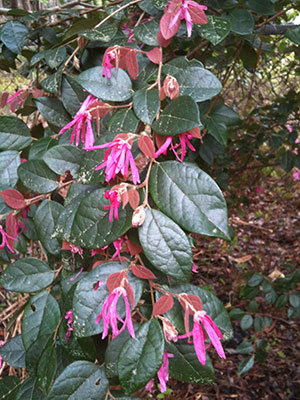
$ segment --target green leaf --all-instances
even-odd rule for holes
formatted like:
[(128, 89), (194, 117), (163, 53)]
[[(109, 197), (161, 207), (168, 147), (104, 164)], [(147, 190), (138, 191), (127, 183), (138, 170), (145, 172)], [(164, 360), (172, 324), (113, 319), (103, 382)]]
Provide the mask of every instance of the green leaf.
[(258, 348), (255, 353), (255, 357), (258, 362), (263, 363), (266, 361), (267, 357), (267, 352), (263, 350)]
[(231, 24), (231, 30), (235, 33), (242, 35), (245, 35), (250, 34), (253, 32), (255, 23), (254, 19), (252, 15), (248, 10), (242, 9), (235, 9), (229, 13), (229, 20)]
[(46, 399), (46, 395), (37, 387), (37, 380), (32, 378), (28, 378), (20, 385), (16, 398), (13, 400), (44, 400)]
[(277, 299), (275, 305), (277, 309), (279, 309), (283, 307), (287, 304), (287, 294), (281, 294)]
[(52, 383), (56, 372), (57, 364), (56, 350), (52, 340), (51, 340), (48, 346), (45, 347), (39, 360), (36, 371), (37, 377), (37, 382), (38, 386), (43, 388), (47, 393)]
[(24, 293), (32, 293), (41, 290), (48, 286), (53, 282), (54, 278), (54, 273), (45, 262), (36, 258), (30, 257), (22, 258), (9, 265), (4, 271), (1, 276), (0, 281), (1, 284), (6, 290)]
[(58, 141), (49, 137), (44, 137), (34, 142), (29, 151), (29, 155), (28, 159), (31, 160), (43, 160), (44, 154), (51, 148), (57, 145)]
[(122, 236), (131, 226), (131, 218), (132, 212), (129, 208), (119, 209), (119, 219), (111, 222), (109, 220), (109, 209), (103, 208), (110, 205), (109, 200), (105, 199), (105, 193), (109, 188), (100, 188), (102, 189), (95, 190), (83, 199), (78, 207), (74, 212), (73, 221), (69, 228), (69, 232), (65, 232), (64, 239), (79, 246), (92, 249), (101, 248)]
[(300, 43), (300, 28), (299, 26), (295, 26), (294, 28), (288, 29), (285, 35), (286, 37), (295, 43), (299, 45)]
[(263, 275), (255, 274), (248, 280), (247, 285), (250, 287), (255, 287), (260, 285), (264, 279)]
[(108, 42), (113, 39), (115, 35), (116, 35), (118, 30), (116, 25), (108, 22), (104, 24), (100, 27), (96, 29), (90, 30), (86, 30), (82, 32), (80, 32), (79, 36), (83, 37), (91, 41), (97, 41)]
[(150, 178), (150, 192), (155, 202), (163, 212), (179, 224), (182, 228), (191, 232), (228, 239), (229, 235), (228, 231), (226, 202), (221, 191), (212, 178), (194, 164), (184, 162), (179, 164), (177, 161), (168, 161), (152, 166)]
[(173, 358), (169, 358), (169, 373), (172, 378), (180, 381), (203, 385), (210, 385), (214, 383), (214, 369), (210, 360), (208, 356), (205, 366), (201, 365), (196, 354), (194, 349), (194, 345), (186, 342), (186, 341), (181, 340), (175, 343), (171, 342), (166, 345), (166, 351), (174, 356)]
[(152, 20), (145, 23), (142, 23), (135, 28), (134, 29), (134, 33), (136, 38), (143, 43), (144, 43), (151, 46), (159, 46), (159, 44), (157, 38), (157, 34), (158, 34), (160, 30), (159, 23), (154, 20)]
[(188, 131), (201, 125), (199, 111), (198, 107), (196, 103), (191, 96), (181, 96), (174, 100), (169, 103), (165, 108), (158, 119), (151, 125), (154, 131), (159, 134), (168, 136), (175, 135)]
[(254, 356), (249, 356), (240, 363), (238, 367), (238, 375), (241, 375), (250, 371), (254, 364)]
[(88, 18), (84, 17), (79, 18), (72, 22), (69, 29), (64, 33), (63, 40), (66, 41), (71, 38), (77, 36), (77, 34), (88, 29), (90, 29), (94, 28), (94, 26), (98, 24), (99, 20), (99, 16), (96, 14), (97, 15), (93, 15)]
[(81, 162), (86, 153), (85, 151), (78, 148), (78, 147), (70, 145), (60, 145), (54, 147), (47, 151), (47, 152), (44, 156), (44, 160), (50, 169), (59, 175), (64, 176), (66, 171), (70, 171), (71, 175), (75, 178), (79, 177), (78, 176), (78, 171), (80, 167)]
[(48, 400), (71, 400), (88, 398), (90, 400), (104, 400), (108, 386), (108, 382), (105, 375), (103, 367), (99, 369), (99, 366), (87, 361), (76, 361), (66, 367), (59, 377), (55, 381), (51, 390), (48, 396)]
[(96, 172), (95, 168), (101, 164), (102, 160), (104, 160), (104, 156), (106, 149), (102, 149), (98, 150), (85, 152), (85, 155), (81, 161), (80, 166), (78, 173), (78, 177), (77, 182), (84, 185), (93, 184), (105, 181), (105, 169), (97, 170)]
[(30, 145), (32, 141), (30, 131), (25, 123), (21, 119), (11, 116), (0, 116), (0, 150), (20, 150)]
[(0, 153), (0, 185), (6, 185), (11, 187), (15, 186), (18, 180), (18, 175), (17, 170), (19, 166), (21, 163), (20, 157), (18, 152), (10, 150), (11, 151), (4, 151)]
[(253, 322), (253, 317), (251, 315), (247, 314), (241, 319), (241, 324), (240, 322), (241, 328), (242, 330), (246, 330), (250, 328), (252, 326)]
[(197, 29), (203, 37), (209, 41), (214, 45), (216, 45), (221, 42), (226, 37), (227, 37), (231, 30), (231, 25), (229, 21), (221, 17), (217, 17), (209, 16), (206, 18), (208, 19), (208, 23), (203, 25), (197, 25)]
[(19, 378), (15, 376), (5, 376), (7, 377), (3, 377), (0, 381), (0, 400), (15, 400), (20, 383)]
[(135, 339), (131, 338), (126, 342), (119, 356), (118, 367), (119, 376), (122, 387), (126, 394), (131, 394), (144, 387), (156, 374), (162, 364), (164, 349), (164, 337), (160, 325), (157, 320), (151, 318), (151, 320), (141, 325), (141, 326), (136, 333)]
[(59, 91), (61, 85), (62, 77), (62, 70), (60, 70), (55, 73), (44, 79), (41, 83), (42, 88), (46, 91), (50, 93), (55, 94)]
[(17, 368), (25, 368), (25, 350), (23, 344), (21, 335), (17, 335), (5, 343), (4, 343), (0, 349), (0, 354), (3, 360), (10, 366)]
[[(102, 309), (103, 305), (109, 294), (106, 285), (101, 285), (96, 291), (94, 288), (98, 281), (106, 282), (108, 276), (115, 272), (118, 272), (129, 266), (115, 262), (110, 262), (99, 265), (93, 270), (87, 273), (79, 282), (76, 287), (73, 298), (73, 310), (74, 332), (77, 337), (85, 337), (101, 333), (103, 330), (103, 324), (102, 319), (97, 325), (95, 321)], [(133, 288), (135, 304), (138, 302), (142, 294), (143, 286), (142, 281), (135, 277), (129, 272), (129, 282)], [(119, 301), (118, 308), (118, 312), (121, 317), (125, 315), (125, 307), (123, 301)]]
[(82, 72), (75, 80), (86, 90), (91, 94), (105, 101), (117, 101), (119, 102), (127, 100), (132, 97), (133, 93), (131, 80), (125, 71), (119, 68), (117, 72), (115, 69), (111, 69), (112, 75), (110, 79), (102, 76), (102, 71), (101, 67), (95, 67)]
[(255, 351), (251, 343), (245, 340), (237, 347), (236, 351), (240, 354), (249, 354)]
[(35, 214), (34, 219), (35, 226), (40, 240), (47, 251), (52, 254), (57, 255), (61, 252), (61, 243), (57, 239), (53, 237), (54, 230), (60, 214), (65, 209), (62, 205), (57, 202), (46, 199), (38, 206)]
[(130, 337), (128, 330), (125, 330), (115, 338), (109, 343), (106, 349), (105, 356), (105, 369), (106, 375), (108, 379), (117, 378), (118, 378), (118, 361), (120, 353), (125, 343)]
[[(172, 293), (178, 294), (183, 293), (192, 294), (198, 296), (201, 300), (203, 304), (203, 309), (211, 318), (217, 325), (223, 334), (224, 340), (228, 340), (232, 337), (233, 331), (229, 316), (227, 311), (222, 303), (214, 294), (207, 290), (194, 285), (188, 284), (181, 284), (179, 285), (175, 285), (171, 287)], [(177, 328), (179, 332), (185, 332), (184, 321), (184, 313), (182, 307), (176, 299), (173, 307), (166, 315)]]
[(55, 190), (58, 186), (56, 174), (50, 170), (46, 164), (42, 161), (38, 160), (29, 160), (25, 163), (21, 164), (18, 169), (18, 173), (21, 180), (24, 185), (28, 188), (38, 193), (47, 193)]
[(133, 108), (135, 113), (140, 120), (146, 124), (151, 124), (155, 118), (160, 108), (160, 104), (159, 93), (157, 89), (145, 90), (147, 89), (142, 89), (137, 91), (134, 95), (133, 100)]
[(254, 324), (253, 324), (255, 331), (259, 332), (263, 332), (264, 330), (265, 325), (264, 320), (265, 319), (259, 316), (256, 316), (254, 319)]
[(238, 320), (243, 319), (241, 318), (245, 315), (245, 311), (239, 308), (234, 308), (236, 309), (232, 309), (229, 314), (231, 319)]
[(64, 47), (59, 47), (57, 48), (45, 51), (44, 53), (44, 57), (46, 62), (51, 69), (55, 69), (61, 65), (64, 61), (65, 60), (67, 55), (66, 48)]
[(7, 22), (2, 26), (1, 31), (1, 39), (2, 41), (9, 50), (14, 53), (17, 54), (21, 53), (22, 48), (24, 44), (25, 38), (27, 35), (29, 31), (27, 27), (21, 23), (17, 21), (9, 21), (11, 22)]
[(38, 109), (41, 114), (46, 120), (46, 121), (55, 126), (61, 128), (70, 122), (70, 116), (67, 112), (63, 106), (62, 102), (58, 99), (54, 97), (40, 97), (35, 100)]
[(222, 84), (215, 75), (208, 70), (203, 68), (199, 66), (195, 66), (191, 67), (188, 67), (179, 73), (174, 75), (178, 82), (179, 86), (179, 90), (180, 96), (189, 96), (193, 98), (196, 102), (201, 102), (211, 98), (217, 95), (222, 89)]
[(115, 113), (114, 114), (110, 120), (108, 126), (110, 132), (114, 134), (124, 133), (130, 132), (135, 133), (138, 126), (138, 120), (133, 112), (133, 111), (129, 109), (130, 108), (126, 109), (120, 110)]
[(24, 347), (26, 350), (37, 340), (42, 337), (45, 343), (47, 343), (48, 339), (53, 335), (60, 319), (60, 310), (57, 302), (52, 295), (45, 291), (43, 291), (31, 298), (25, 308), (22, 324), (22, 336)]
[(78, 111), (86, 97), (86, 93), (82, 89), (73, 77), (64, 74), (62, 81), (62, 91), (61, 96), (62, 102), (65, 108), (71, 115), (75, 115)]
[(289, 296), (289, 300), (290, 304), (292, 307), (296, 308), (300, 307), (300, 293), (298, 292), (296, 293), (291, 293)]
[(194, 67), (203, 68), (203, 64), (199, 61), (195, 59), (189, 60), (185, 57), (184, 56), (180, 56), (175, 58), (167, 63), (163, 65), (163, 70), (162, 68), (163, 73), (167, 75), (168, 74), (174, 76), (179, 76), (187, 69), (185, 68)]
[(260, 15), (272, 15), (276, 13), (276, 11), (272, 0), (263, 0), (265, 1), (257, 0), (247, 0), (248, 6), (251, 10)]
[(172, 277), (177, 280), (186, 281), (190, 280), (193, 261), (192, 256), (192, 250), (189, 242), (185, 234), (178, 225), (161, 212), (157, 210), (146, 209), (146, 218), (143, 224), (139, 229), (139, 239), (145, 254), (149, 261), (158, 269), (167, 275)]

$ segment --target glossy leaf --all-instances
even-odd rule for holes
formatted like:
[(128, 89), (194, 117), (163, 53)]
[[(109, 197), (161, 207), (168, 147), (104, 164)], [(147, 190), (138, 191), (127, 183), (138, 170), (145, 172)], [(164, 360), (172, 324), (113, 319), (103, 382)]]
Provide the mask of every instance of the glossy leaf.
[(208, 24), (198, 25), (198, 30), (203, 37), (209, 41), (214, 45), (216, 45), (221, 42), (226, 37), (227, 37), (231, 30), (231, 26), (230, 22), (225, 19), (221, 17), (217, 17), (207, 16)]
[(43, 291), (31, 298), (25, 308), (22, 324), (22, 336), (24, 347), (26, 350), (38, 339), (42, 337), (44, 343), (47, 343), (48, 339), (52, 336), (59, 322), (60, 316), (60, 311), (58, 303), (51, 294), (46, 291)]
[(108, 127), (110, 131), (111, 132), (115, 134), (133, 132), (131, 133), (135, 133), (138, 126), (138, 120), (131, 109), (124, 109), (116, 112), (112, 117), (109, 122)]
[(47, 251), (52, 254), (57, 255), (61, 252), (61, 243), (57, 239), (53, 237), (54, 229), (58, 220), (59, 216), (64, 208), (62, 205), (54, 201), (50, 201), (46, 199), (39, 205), (36, 211), (34, 219), (35, 226), (40, 240)]
[(15, 376), (5, 376), (7, 377), (3, 377), (0, 381), (0, 400), (15, 400), (20, 384), (19, 378)]
[(52, 97), (40, 97), (35, 100), (38, 110), (41, 114), (46, 120), (46, 121), (55, 126), (61, 128), (67, 124), (71, 120), (70, 116), (67, 112), (62, 103), (59, 99)]
[(30, 145), (32, 141), (31, 135), (29, 130), (27, 126), (21, 119), (11, 116), (0, 116), (0, 150), (20, 150)]
[(176, 343), (172, 342), (166, 344), (166, 349), (168, 353), (173, 354), (174, 357), (169, 357), (169, 369), (170, 377), (179, 381), (188, 382), (200, 385), (209, 385), (214, 383), (214, 369), (211, 362), (208, 356), (204, 367), (199, 361), (194, 349), (194, 345), (189, 343), (185, 340), (180, 340)]
[(8, 150), (10, 151), (4, 151), (0, 153), (0, 185), (6, 185), (11, 187), (15, 186), (18, 180), (18, 175), (17, 170), (19, 166), (21, 163), (20, 157), (18, 152), (16, 151)]
[(5, 362), (10, 366), (17, 368), (25, 368), (25, 350), (23, 344), (21, 335), (18, 335), (12, 338), (0, 347), (0, 354), (4, 362)]
[(157, 40), (157, 35), (160, 30), (159, 24), (154, 20), (144, 23), (142, 23), (135, 28), (134, 29), (134, 33), (136, 38), (143, 43), (152, 46), (158, 46), (159, 44)]
[(91, 94), (105, 101), (123, 101), (127, 100), (132, 97), (133, 94), (131, 81), (129, 77), (125, 71), (119, 68), (118, 71), (112, 68), (112, 76), (110, 79), (106, 77), (102, 77), (102, 69), (99, 67), (94, 67), (83, 72), (78, 76), (76, 80), (81, 86)]
[(41, 290), (48, 286), (53, 282), (54, 278), (54, 273), (45, 262), (36, 258), (30, 257), (22, 258), (9, 265), (2, 274), (0, 280), (1, 285), (7, 290), (12, 291), (24, 293), (32, 293)]
[(164, 109), (160, 115), (159, 119), (152, 124), (152, 128), (154, 132), (159, 134), (168, 136), (172, 135), (176, 135), (187, 131), (197, 127), (201, 124), (200, 119), (199, 110), (197, 105), (193, 99), (189, 96), (181, 96), (169, 103)]
[(271, 15), (275, 14), (276, 11), (273, 3), (275, 2), (272, 0), (266, 0), (262, 1), (258, 0), (247, 0), (248, 6), (251, 10), (258, 14), (263, 15)]
[(175, 58), (167, 63), (163, 65), (163, 69), (162, 69), (164, 74), (168, 74), (174, 76), (178, 76), (186, 70), (186, 68), (193, 67), (203, 68), (203, 64), (199, 61), (195, 59), (189, 60), (185, 57), (184, 56), (180, 56)]
[(61, 176), (65, 175), (66, 171), (70, 171), (71, 175), (75, 178), (77, 178), (81, 162), (86, 153), (84, 150), (82, 150), (75, 146), (69, 145), (59, 145), (61, 146), (56, 146), (47, 151), (43, 158), (48, 167), (53, 171)]
[(131, 338), (125, 343), (119, 357), (118, 366), (119, 377), (122, 386), (126, 394), (132, 394), (143, 387), (154, 377), (161, 366), (163, 360), (164, 344), (164, 339), (161, 327), (157, 320), (153, 319), (143, 324), (142, 324), (136, 333), (136, 339)]
[(29, 151), (29, 155), (28, 159), (31, 160), (43, 160), (44, 154), (51, 148), (57, 145), (58, 143), (59, 142), (55, 139), (50, 138), (52, 137), (44, 137), (34, 142)]
[(48, 400), (59, 400), (83, 399), (88, 397), (89, 400), (104, 400), (108, 386), (108, 382), (104, 373), (104, 369), (93, 363), (86, 361), (77, 361), (69, 365), (68, 365), (55, 381), (51, 390), (48, 396)]
[(84, 185), (93, 184), (100, 182), (104, 182), (105, 178), (105, 169), (98, 170), (96, 171), (95, 169), (101, 162), (104, 158), (104, 156), (106, 149), (99, 149), (101, 150), (91, 151), (85, 152), (82, 159), (80, 163), (80, 167), (77, 174), (78, 174), (77, 182)]
[(46, 63), (48, 64), (51, 69), (56, 69), (65, 59), (67, 55), (66, 48), (67, 47), (57, 47), (57, 48), (45, 51), (44, 56)]
[(105, 369), (106, 375), (108, 379), (117, 378), (118, 378), (118, 361), (120, 353), (123, 347), (126, 342), (130, 337), (128, 330), (125, 330), (115, 338), (108, 345), (105, 352)]
[(32, 378), (27, 378), (20, 386), (17, 395), (15, 399), (16, 400), (44, 400), (46, 399), (46, 395), (37, 387), (37, 380)]
[[(76, 288), (73, 299), (74, 332), (77, 337), (85, 337), (101, 333), (103, 330), (103, 324), (101, 320), (97, 325), (95, 321), (102, 309), (103, 305), (109, 294), (105, 282), (112, 273), (119, 272), (128, 266), (117, 262), (110, 262), (108, 263), (101, 264), (88, 273), (85, 277), (81, 279)], [(130, 274), (129, 275), (129, 282), (134, 291), (134, 297), (135, 303), (137, 303), (142, 293), (143, 286), (142, 281)], [(121, 298), (118, 304), (118, 309), (122, 317), (125, 313), (125, 308), (124, 303)], [(99, 281), (105, 283), (100, 285), (98, 289), (94, 290), (95, 286)]]
[(236, 9), (229, 13), (229, 18), (231, 25), (231, 30), (235, 33), (242, 35), (245, 35), (250, 34), (253, 32), (255, 23), (254, 19), (252, 15), (248, 10), (244, 9)]
[(4, 24), (1, 29), (1, 40), (10, 51), (16, 54), (21, 53), (22, 48), (24, 44), (25, 39), (29, 31), (27, 26), (17, 21), (9, 21)]
[(47, 193), (55, 190), (58, 186), (56, 174), (50, 170), (46, 164), (42, 161), (38, 160), (30, 160), (25, 163), (21, 164), (18, 170), (18, 174), (23, 184), (28, 188), (38, 193)]
[(249, 356), (240, 363), (238, 367), (238, 375), (242, 375), (242, 374), (246, 373), (251, 370), (254, 364), (254, 356)]
[(83, 31), (79, 34), (80, 36), (85, 38), (91, 41), (97, 41), (108, 42), (113, 39), (117, 32), (117, 27), (115, 24), (109, 23), (105, 23), (107, 24), (104, 24), (100, 27), (95, 29)]
[(134, 94), (133, 101), (133, 105), (134, 111), (137, 116), (140, 120), (146, 124), (151, 124), (155, 118), (160, 108), (159, 94), (157, 89), (145, 90), (147, 89), (141, 89)]
[(87, 95), (73, 77), (67, 75), (62, 78), (62, 91), (61, 96), (62, 102), (65, 108), (72, 116), (77, 113), (82, 103), (86, 99)]
[(190, 279), (193, 261), (192, 258), (192, 251), (188, 240), (185, 234), (177, 224), (160, 211), (147, 209), (146, 212), (146, 218), (143, 224), (139, 229), (139, 238), (145, 254), (148, 259), (156, 268), (177, 280), (187, 281)]
[(159, 208), (182, 227), (191, 232), (220, 237), (228, 239), (227, 210), (226, 203), (222, 193), (212, 178), (194, 164), (184, 162), (180, 163), (173, 161), (167, 161), (154, 166), (151, 171), (150, 182), (150, 193)]

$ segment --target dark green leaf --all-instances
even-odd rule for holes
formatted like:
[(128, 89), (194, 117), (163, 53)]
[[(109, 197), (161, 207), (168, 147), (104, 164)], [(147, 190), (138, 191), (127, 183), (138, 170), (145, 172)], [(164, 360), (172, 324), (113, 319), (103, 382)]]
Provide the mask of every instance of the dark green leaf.
[(210, 385), (214, 383), (214, 369), (208, 355), (205, 366), (201, 365), (196, 354), (194, 349), (194, 345), (186, 342), (186, 341), (181, 340), (173, 344), (173, 342), (166, 344), (166, 348), (167, 352), (174, 355), (174, 357), (169, 359), (169, 368), (170, 376), (174, 379), (182, 381), (196, 384), (201, 385)]
[(41, 356), (38, 363), (37, 368), (37, 382), (38, 386), (43, 388), (47, 393), (54, 378), (56, 372), (57, 364), (56, 350), (52, 340), (48, 346), (44, 348)]
[(14, 400), (44, 400), (46, 399), (46, 395), (37, 387), (37, 380), (32, 378), (27, 378), (22, 384), (19, 388), (16, 399)]
[(101, 67), (95, 67), (85, 71), (80, 74), (76, 80), (81, 86), (91, 94), (105, 101), (118, 101), (118, 102), (127, 100), (132, 97), (133, 93), (131, 80), (125, 71), (119, 68), (117, 73), (116, 69), (112, 69), (112, 76), (110, 79), (102, 76), (102, 71)]
[(248, 0), (247, 2), (250, 9), (256, 13), (260, 15), (271, 15), (275, 14), (276, 11), (273, 3), (275, 2), (272, 0), (263, 0), (265, 1), (257, 0)]
[[(103, 325), (102, 320), (97, 325), (95, 321), (102, 309), (103, 305), (109, 294), (106, 285), (102, 285), (96, 290), (93, 289), (99, 280), (105, 283), (108, 276), (115, 272), (119, 272), (123, 268), (127, 266), (116, 262), (109, 262), (98, 266), (93, 270), (88, 273), (85, 277), (81, 279), (76, 288), (73, 299), (74, 332), (77, 337), (85, 337), (101, 333), (103, 330)], [(143, 290), (142, 281), (130, 274), (129, 274), (129, 281), (134, 291), (135, 305), (139, 300)], [(125, 308), (124, 304), (121, 300), (118, 308), (121, 316), (125, 314)]]
[(221, 237), (227, 239), (228, 237), (227, 209), (225, 200), (221, 191), (215, 182), (203, 171), (193, 164), (184, 162), (179, 164), (177, 161), (167, 161), (154, 166), (151, 171), (150, 182), (150, 192), (154, 200), (161, 210), (183, 227), (185, 229), (191, 232), (213, 236)]
[(245, 311), (239, 308), (234, 308), (236, 309), (232, 309), (229, 314), (231, 319), (237, 320), (241, 320), (244, 315), (245, 315)]
[(243, 341), (236, 349), (237, 353), (242, 354), (249, 354), (253, 352), (254, 350), (254, 349), (251, 343), (247, 341)]
[(82, 150), (75, 146), (69, 145), (60, 145), (54, 147), (47, 151), (47, 152), (44, 156), (44, 160), (50, 169), (59, 175), (64, 176), (66, 171), (70, 171), (71, 175), (75, 178), (77, 178), (78, 171), (80, 167), (81, 162), (86, 153), (84, 150)]
[(241, 324), (240, 322), (241, 328), (242, 330), (246, 330), (250, 328), (251, 327), (253, 323), (253, 319), (251, 315), (247, 314), (241, 319)]
[(17, 21), (9, 21), (11, 22), (7, 22), (2, 26), (1, 31), (1, 39), (2, 41), (9, 50), (14, 53), (17, 54), (21, 53), (22, 48), (24, 44), (25, 38), (29, 32), (27, 27), (19, 22)]
[(156, 268), (177, 280), (186, 281), (190, 280), (193, 261), (192, 258), (192, 250), (189, 242), (185, 234), (180, 227), (160, 211), (147, 209), (146, 212), (146, 218), (143, 224), (139, 229), (139, 238), (145, 254), (148, 259)]
[(209, 41), (214, 45), (216, 45), (221, 42), (226, 37), (227, 37), (231, 30), (231, 25), (229, 21), (221, 17), (208, 16), (207, 19), (208, 19), (208, 23), (203, 25), (199, 25), (197, 26), (198, 30), (203, 37)]
[(58, 141), (49, 137), (44, 137), (34, 142), (29, 151), (29, 155), (28, 159), (31, 160), (43, 160), (44, 154), (51, 148), (57, 145)]
[(155, 118), (160, 108), (160, 104), (159, 93), (157, 89), (145, 90), (147, 89), (142, 89), (137, 91), (134, 95), (133, 100), (133, 106), (135, 113), (140, 120), (146, 124), (151, 124)]
[(38, 193), (47, 193), (55, 190), (58, 186), (56, 174), (50, 170), (46, 164), (42, 161), (38, 160), (30, 160), (25, 163), (21, 164), (18, 169), (18, 173), (21, 180), (24, 185), (28, 188)]
[(19, 154), (17, 151), (11, 151), (4, 151), (0, 153), (0, 185), (6, 185), (11, 187), (15, 186), (18, 180), (18, 175), (17, 170), (21, 162)]
[(240, 363), (238, 367), (238, 375), (241, 375), (250, 371), (254, 364), (254, 356), (249, 356)]
[(245, 35), (250, 34), (253, 32), (254, 28), (254, 23), (255, 23), (254, 19), (252, 15), (248, 10), (242, 9), (236, 9), (229, 13), (229, 19), (231, 23), (231, 28), (233, 32), (241, 35)]
[(134, 114), (133, 111), (128, 108), (129, 109), (126, 109), (120, 110), (115, 113), (110, 120), (108, 125), (109, 131), (115, 134), (124, 133), (130, 132), (135, 133), (138, 125), (138, 120)]
[(61, 97), (63, 104), (65, 108), (71, 115), (75, 115), (78, 111), (82, 103), (86, 99), (86, 94), (72, 76), (65, 75), (62, 80), (62, 92)]
[(41, 97), (35, 100), (37, 107), (42, 116), (46, 119), (46, 121), (55, 126), (61, 128), (70, 122), (70, 117), (64, 107), (62, 103), (59, 99), (52, 97)]
[(287, 304), (287, 295), (285, 294), (283, 294), (279, 296), (276, 301), (275, 305), (277, 309), (279, 309), (283, 307)]
[(142, 388), (155, 376), (162, 364), (164, 348), (164, 338), (161, 327), (157, 320), (151, 318), (151, 320), (141, 325), (136, 334), (135, 339), (131, 338), (126, 342), (119, 356), (118, 367), (119, 376), (122, 387), (126, 394), (131, 394)]
[(258, 362), (263, 363), (266, 361), (267, 357), (267, 352), (258, 348), (255, 353), (255, 357)]
[(60, 316), (60, 310), (57, 302), (52, 295), (45, 291), (44, 291), (31, 298), (25, 308), (22, 324), (22, 337), (24, 346), (26, 350), (39, 338), (43, 337), (46, 343), (53, 334), (59, 322)]
[(105, 376), (104, 368), (99, 368), (99, 366), (87, 361), (76, 361), (68, 366), (55, 381), (47, 399), (50, 400), (71, 400), (88, 398), (90, 400), (104, 400), (108, 386), (108, 382)]
[(72, 22), (69, 29), (64, 33), (63, 40), (66, 41), (72, 37), (76, 37), (78, 33), (84, 31), (88, 29), (92, 29), (99, 21), (99, 17), (96, 13), (96, 15), (93, 15), (88, 18), (83, 17), (79, 18)]
[(30, 145), (32, 141), (31, 135), (29, 130), (27, 126), (21, 119), (11, 116), (0, 116), (0, 150), (20, 150)]
[(45, 51), (44, 56), (46, 62), (49, 66), (51, 69), (55, 69), (65, 60), (67, 55), (66, 48), (64, 47), (59, 47), (57, 48)]
[(289, 300), (290, 304), (292, 307), (296, 308), (300, 307), (300, 293), (298, 292), (296, 293), (291, 293), (289, 296)]
[(93, 184), (104, 181), (105, 177), (105, 169), (97, 170), (96, 172), (95, 168), (100, 165), (104, 158), (104, 154), (107, 149), (101, 149), (99, 150), (86, 152), (82, 160), (81, 161), (80, 168), (78, 172), (78, 177), (77, 182), (84, 185)]
[(131, 226), (131, 216), (132, 212), (127, 207), (123, 210), (119, 209), (119, 219), (111, 222), (109, 220), (109, 210), (104, 208), (105, 206), (109, 206), (110, 204), (109, 200), (105, 199), (104, 195), (108, 188), (102, 188), (94, 191), (84, 198), (77, 209), (74, 213), (73, 220), (68, 232), (64, 234), (66, 240), (79, 246), (92, 249), (101, 248), (122, 236)]
[(17, 368), (25, 368), (25, 350), (23, 344), (21, 335), (17, 335), (5, 343), (0, 349), (0, 354), (3, 360), (4, 361), (10, 366)]
[(259, 286), (262, 282), (264, 280), (263, 276), (258, 274), (253, 274), (255, 275), (251, 275), (253, 276), (248, 280), (247, 285), (251, 287)]
[(259, 306), (259, 304), (254, 300), (252, 300), (249, 305), (249, 310), (254, 313), (257, 312), (258, 312)]
[(19, 378), (15, 376), (5, 376), (7, 377), (3, 377), (0, 381), (0, 400), (15, 400), (20, 384)]
[(265, 319), (259, 316), (256, 316), (254, 319), (254, 324), (253, 324), (255, 331), (259, 332), (263, 332), (265, 325), (264, 320)]
[(59, 91), (61, 85), (62, 77), (62, 71), (60, 70), (55, 73), (44, 79), (41, 83), (42, 88), (46, 91), (50, 93), (55, 94)]
[(104, 24), (100, 27), (96, 29), (83, 31), (79, 35), (91, 41), (97, 41), (108, 42), (113, 39), (117, 32), (117, 27), (115, 24), (109, 23), (105, 23), (107, 24)]
[(106, 375), (108, 379), (117, 378), (118, 378), (118, 363), (119, 355), (125, 343), (130, 337), (128, 330), (125, 330), (115, 338), (111, 341), (107, 347), (105, 354), (105, 369)]
[(56, 255), (60, 254), (61, 248), (61, 243), (55, 238), (53, 238), (54, 229), (58, 220), (59, 216), (64, 208), (62, 205), (57, 202), (45, 199), (38, 207), (36, 211), (34, 219), (36, 230), (43, 245), (49, 253)]
[(288, 29), (285, 35), (286, 37), (295, 43), (299, 45), (300, 43), (300, 27), (298, 26), (297, 26), (290, 29)]
[(181, 96), (174, 100), (165, 107), (158, 120), (157, 120), (151, 125), (154, 131), (159, 134), (168, 136), (182, 133), (197, 127), (201, 125), (200, 119), (199, 110), (197, 105), (191, 96)]
[(53, 282), (54, 278), (54, 273), (45, 262), (36, 258), (30, 257), (22, 258), (9, 265), (1, 275), (0, 283), (6, 290), (25, 293), (32, 293), (40, 290), (48, 286)]
[(181, 56), (175, 58), (167, 63), (163, 65), (163, 73), (171, 75), (175, 77), (175, 76), (179, 76), (187, 69), (185, 68), (194, 67), (203, 68), (203, 64), (199, 61), (195, 59), (189, 60), (185, 57)]
[(134, 33), (136, 38), (143, 43), (144, 43), (151, 46), (159, 46), (159, 44), (157, 40), (157, 34), (159, 33), (160, 29), (159, 24), (155, 20), (151, 20), (151, 21), (144, 23), (142, 23), (135, 28), (134, 29)]

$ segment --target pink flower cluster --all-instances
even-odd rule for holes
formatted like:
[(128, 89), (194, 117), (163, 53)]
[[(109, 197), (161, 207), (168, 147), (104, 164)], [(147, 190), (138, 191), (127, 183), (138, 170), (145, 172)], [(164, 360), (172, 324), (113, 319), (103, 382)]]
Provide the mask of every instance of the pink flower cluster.
[(14, 253), (14, 251), (10, 244), (8, 239), (15, 240), (13, 241), (17, 240), (17, 239), (7, 234), (4, 230), (0, 222), (0, 233), (2, 236), (2, 241), (0, 247), (0, 249), (3, 249), (5, 246), (6, 245), (11, 252)]
[(67, 319), (68, 328), (67, 331), (65, 339), (67, 344), (68, 342), (70, 337), (73, 330), (73, 318), (72, 309), (71, 309), (66, 313), (65, 318), (66, 319)]
[[(157, 374), (159, 380), (161, 393), (165, 393), (167, 389), (166, 384), (169, 379), (169, 362), (168, 358), (173, 358), (174, 356), (175, 355), (169, 353), (168, 354), (166, 350), (164, 350), (163, 361), (162, 365)], [(152, 385), (154, 381), (154, 378), (150, 380), (146, 386), (146, 388), (151, 394), (152, 392)]]

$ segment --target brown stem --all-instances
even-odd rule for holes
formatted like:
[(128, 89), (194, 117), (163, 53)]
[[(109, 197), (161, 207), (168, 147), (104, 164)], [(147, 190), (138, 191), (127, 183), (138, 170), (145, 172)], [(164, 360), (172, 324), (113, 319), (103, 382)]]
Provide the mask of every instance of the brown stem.
[(101, 26), (107, 21), (113, 17), (113, 16), (117, 14), (121, 11), (131, 6), (132, 5), (137, 3), (141, 1), (142, 0), (134, 0), (129, 3), (122, 6), (109, 15), (105, 18), (98, 24), (93, 28), (96, 29)]

